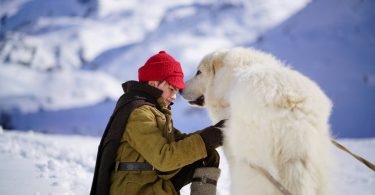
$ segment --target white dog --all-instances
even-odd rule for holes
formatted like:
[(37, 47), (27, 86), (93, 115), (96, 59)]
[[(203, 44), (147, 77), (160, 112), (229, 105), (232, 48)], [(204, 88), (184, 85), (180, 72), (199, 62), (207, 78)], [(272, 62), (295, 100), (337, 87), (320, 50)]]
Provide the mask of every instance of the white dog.
[(268, 172), (288, 190), (294, 195), (322, 195), (329, 194), (329, 173), (331, 161), (330, 146), (330, 135), (328, 122), (332, 106), (331, 102), (316, 83), (296, 71), (289, 68), (271, 55), (254, 49), (236, 48), (218, 50), (204, 57), (199, 66), (196, 75), (186, 83), (186, 89), (182, 92), (182, 96), (193, 104), (207, 107), (213, 123), (223, 119), (229, 119), (224, 130), (224, 150), (229, 162), (231, 177), (231, 194), (236, 195), (250, 194), (255, 195), (275, 195), (281, 193), (258, 169), (254, 169), (251, 165), (261, 167)]

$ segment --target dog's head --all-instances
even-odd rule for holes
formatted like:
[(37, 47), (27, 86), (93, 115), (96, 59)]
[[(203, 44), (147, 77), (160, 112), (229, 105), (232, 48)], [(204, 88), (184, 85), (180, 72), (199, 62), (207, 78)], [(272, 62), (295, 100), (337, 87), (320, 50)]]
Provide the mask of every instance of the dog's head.
[(186, 82), (186, 87), (182, 92), (181, 90), (181, 95), (193, 105), (200, 106), (207, 106), (212, 118), (215, 120), (220, 120), (225, 116), (217, 116), (219, 112), (223, 113), (223, 109), (229, 106), (227, 100), (226, 102), (226, 97), (229, 90), (227, 88), (229, 85), (230, 79), (227, 79), (227, 74), (224, 62), (224, 59), (228, 51), (227, 49), (221, 49), (216, 51), (205, 56), (201, 61), (193, 78), (192, 78)]

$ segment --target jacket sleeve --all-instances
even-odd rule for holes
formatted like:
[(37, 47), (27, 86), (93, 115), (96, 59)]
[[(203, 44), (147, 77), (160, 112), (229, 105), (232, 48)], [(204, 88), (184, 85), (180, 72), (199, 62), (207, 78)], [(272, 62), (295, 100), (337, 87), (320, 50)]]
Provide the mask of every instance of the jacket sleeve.
[(207, 155), (204, 143), (202, 139), (199, 135), (193, 134), (175, 142), (168, 143), (167, 139), (162, 134), (162, 130), (157, 127), (156, 119), (155, 116), (148, 106), (141, 106), (133, 111), (130, 115), (124, 135), (130, 146), (134, 148), (138, 152), (151, 164), (158, 170), (163, 172), (175, 170), (192, 163), (207, 156)]
[(183, 139), (187, 137), (193, 135), (190, 133), (191, 134), (181, 133), (181, 131), (173, 127), (176, 141), (182, 140)]

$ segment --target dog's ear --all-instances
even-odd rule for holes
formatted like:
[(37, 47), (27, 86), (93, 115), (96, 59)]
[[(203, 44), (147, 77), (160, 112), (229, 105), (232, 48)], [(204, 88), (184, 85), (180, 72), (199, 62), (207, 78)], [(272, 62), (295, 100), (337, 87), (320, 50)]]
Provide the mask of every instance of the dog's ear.
[(222, 49), (224, 50), (221, 50), (217, 51), (212, 54), (212, 67), (213, 75), (215, 75), (218, 69), (220, 69), (224, 64), (223, 65), (223, 60), (225, 56), (226, 52), (226, 50)]

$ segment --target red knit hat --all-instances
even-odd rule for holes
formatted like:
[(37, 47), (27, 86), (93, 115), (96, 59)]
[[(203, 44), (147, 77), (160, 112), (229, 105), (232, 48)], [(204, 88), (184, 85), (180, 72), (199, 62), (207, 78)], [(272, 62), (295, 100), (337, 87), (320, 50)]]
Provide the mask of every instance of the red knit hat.
[(171, 85), (179, 89), (184, 89), (185, 85), (183, 79), (184, 75), (180, 63), (171, 56), (164, 51), (160, 51), (159, 53), (154, 55), (149, 58), (143, 66), (138, 69), (138, 73), (139, 81), (161, 81), (165, 80)]

